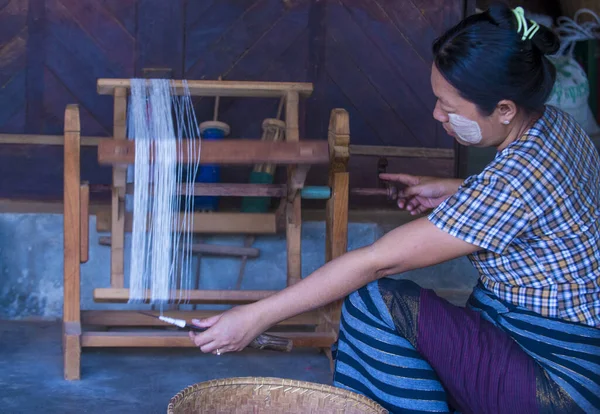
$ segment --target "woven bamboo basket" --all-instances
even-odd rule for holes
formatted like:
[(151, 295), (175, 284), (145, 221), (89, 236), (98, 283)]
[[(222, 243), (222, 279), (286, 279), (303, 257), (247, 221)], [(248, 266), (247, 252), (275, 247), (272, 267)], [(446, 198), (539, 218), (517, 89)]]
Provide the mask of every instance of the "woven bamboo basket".
[(389, 412), (375, 402), (364, 396), (336, 387), (308, 382), (277, 378), (263, 377), (239, 377), (237, 378), (219, 379), (195, 384), (187, 387), (171, 398), (167, 410), (167, 414), (198, 414), (202, 413), (223, 414), (228, 413), (244, 414), (248, 413), (289, 414), (319, 414), (323, 413), (332, 414), (381, 414)]

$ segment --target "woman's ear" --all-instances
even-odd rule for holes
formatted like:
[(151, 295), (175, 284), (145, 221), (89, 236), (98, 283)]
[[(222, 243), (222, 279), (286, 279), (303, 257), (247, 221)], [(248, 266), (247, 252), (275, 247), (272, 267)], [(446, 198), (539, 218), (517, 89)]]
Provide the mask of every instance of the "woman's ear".
[(502, 124), (506, 125), (510, 124), (515, 117), (517, 113), (517, 108), (516, 104), (512, 101), (508, 100), (503, 100), (498, 103), (496, 111), (499, 120)]

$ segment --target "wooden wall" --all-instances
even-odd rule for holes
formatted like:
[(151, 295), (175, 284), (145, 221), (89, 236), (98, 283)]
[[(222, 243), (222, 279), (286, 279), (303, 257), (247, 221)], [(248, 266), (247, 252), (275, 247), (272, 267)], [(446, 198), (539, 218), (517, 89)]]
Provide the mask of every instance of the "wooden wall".
[(491, 3), (495, 1), (501, 1), (514, 8), (520, 6), (532, 13), (548, 15), (553, 18), (556, 18), (564, 14), (559, 0), (476, 0), (476, 6), (481, 9), (486, 9), (489, 5)]
[[(352, 144), (453, 149), (455, 143), (431, 117), (435, 100), (430, 87), (431, 44), (438, 35), (462, 18), (466, 6), (463, 0), (154, 0), (0, 0), (0, 133), (23, 134), (61, 134), (65, 106), (70, 103), (80, 103), (83, 135), (110, 136), (112, 121), (112, 99), (96, 94), (95, 82), (98, 77), (142, 77), (146, 68), (167, 68), (173, 78), (204, 79), (260, 80), (315, 82), (315, 93), (302, 107), (302, 138), (326, 139), (329, 111), (338, 106), (350, 112)], [(2, 145), (0, 149), (0, 198), (54, 199), (62, 197), (62, 147)], [(262, 118), (275, 115), (277, 102), (269, 101), (222, 99), (220, 118), (231, 125), (234, 137), (260, 137)], [(454, 160), (390, 159), (389, 170), (442, 175), (454, 175)], [(353, 157), (351, 185), (376, 185), (377, 157)], [(110, 183), (110, 170), (97, 166), (95, 149), (84, 149), (82, 176), (93, 183)], [(212, 117), (212, 100), (204, 99), (197, 103), (199, 121)], [(224, 179), (244, 182), (247, 178), (247, 169), (226, 171)], [(326, 178), (322, 171), (312, 171), (310, 183), (324, 183)]]

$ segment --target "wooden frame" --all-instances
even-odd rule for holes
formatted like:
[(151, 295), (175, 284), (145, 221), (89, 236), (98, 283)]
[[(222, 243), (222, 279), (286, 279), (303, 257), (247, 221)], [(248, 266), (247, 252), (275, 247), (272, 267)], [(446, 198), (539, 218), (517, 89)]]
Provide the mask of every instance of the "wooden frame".
[[(309, 167), (314, 164), (328, 164), (330, 193), (326, 209), (326, 261), (332, 260), (347, 251), (349, 175), (347, 170), (350, 134), (348, 113), (342, 109), (332, 109), (327, 141), (299, 140), (299, 98), (309, 96), (313, 85), (304, 83), (197, 81), (188, 81), (189, 89), (193, 95), (244, 97), (266, 97), (285, 98), (285, 142), (268, 143), (250, 139), (235, 140), (235, 156), (230, 152), (231, 140), (203, 143), (203, 156), (217, 164), (245, 164), (268, 163), (288, 166), (288, 183), (281, 185), (219, 185), (220, 190), (212, 186), (195, 186), (195, 195), (202, 195), (222, 192), (244, 196), (261, 196), (275, 191), (282, 201), (274, 213), (197, 213), (196, 223), (206, 223), (195, 228), (195, 232), (253, 234), (285, 232), (287, 249), (287, 286), (301, 281), (301, 192)], [(89, 185), (80, 181), (80, 155), (81, 141), (78, 105), (68, 105), (65, 112), (64, 139), (64, 292), (63, 339), (64, 377), (69, 380), (80, 379), (81, 349), (87, 347), (194, 347), (186, 333), (164, 330), (140, 331), (140, 327), (160, 327), (166, 324), (149, 318), (143, 318), (135, 311), (98, 311), (82, 309), (80, 267), (87, 260), (88, 248)], [(113, 166), (111, 217), (97, 220), (109, 224), (111, 257), (109, 287), (94, 289), (94, 300), (104, 302), (125, 302), (129, 293), (124, 283), (124, 238), (132, 219), (125, 211), (125, 195), (132, 190), (126, 183), (125, 168), (132, 160), (133, 147), (126, 139), (126, 121), (129, 80), (99, 79), (98, 93), (114, 95), (114, 124), (113, 137), (99, 140), (99, 162)], [(330, 346), (337, 340), (341, 305), (339, 301), (318, 310), (297, 316), (278, 324), (274, 329), (289, 328), (276, 334), (292, 339), (295, 347), (316, 347), (322, 349), (331, 360)], [(226, 291), (192, 290), (190, 303), (235, 304), (253, 302), (274, 293), (268, 290), (230, 290)], [(165, 315), (186, 319), (207, 317), (215, 311), (165, 311)], [(137, 327), (131, 331), (107, 331), (107, 327)], [(202, 220), (205, 214), (210, 215), (210, 220)]]

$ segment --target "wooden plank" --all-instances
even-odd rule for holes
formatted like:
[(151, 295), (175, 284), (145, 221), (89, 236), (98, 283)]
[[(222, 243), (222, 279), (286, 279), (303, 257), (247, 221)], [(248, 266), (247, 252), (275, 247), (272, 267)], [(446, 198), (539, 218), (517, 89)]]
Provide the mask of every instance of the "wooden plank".
[[(188, 79), (203, 79), (204, 61), (211, 60), (205, 57), (212, 55), (211, 45), (219, 41), (230, 28), (235, 25), (254, 1), (234, 3), (230, 2), (205, 0), (200, 2), (186, 2), (186, 17), (185, 34), (186, 38), (185, 47), (185, 64), (184, 69)], [(214, 74), (209, 77), (215, 79)]]
[[(166, 323), (154, 318), (149, 317), (132, 310), (83, 310), (81, 314), (82, 325), (113, 326), (166, 326)], [(168, 317), (187, 320), (196, 319), (204, 319), (222, 313), (222, 310), (198, 310), (188, 311), (166, 310), (162, 314)], [(318, 313), (314, 311), (299, 315), (281, 322), (277, 325), (308, 325), (315, 324), (317, 319)], [(159, 316), (161, 311), (143, 311)]]
[[(194, 253), (201, 253), (205, 255), (228, 256), (238, 256), (255, 258), (260, 256), (260, 251), (258, 248), (235, 246), (200, 243), (192, 243), (189, 250)], [(104, 236), (99, 238), (99, 244), (105, 246), (111, 246), (111, 238)]]
[(290, 339), (293, 341), (294, 348), (301, 348), (306, 347), (311, 348), (330, 349), (336, 340), (336, 337), (328, 333), (316, 332), (275, 332), (278, 336)]
[(26, 101), (26, 70), (21, 70), (11, 77), (10, 81), (2, 86), (2, 92), (0, 95), (0, 106), (3, 110), (0, 113), (0, 127), (7, 123), (19, 112), (24, 109)]
[(195, 347), (195, 344), (191, 341), (187, 332), (169, 331), (165, 331), (157, 332), (83, 332), (81, 339), (81, 346), (86, 348), (91, 347), (99, 347), (103, 348), (108, 347), (167, 347), (171, 348), (176, 347)]
[[(278, 292), (277, 290), (189, 290), (185, 291), (177, 290), (171, 292), (173, 299), (182, 298), (186, 303), (191, 304), (209, 303), (212, 304), (239, 304), (255, 302), (270, 296)], [(94, 301), (99, 302), (126, 303), (129, 299), (129, 289), (125, 288), (96, 288), (93, 292)], [(150, 298), (149, 290), (146, 298)]]
[(82, 34), (91, 38), (102, 50), (106, 51), (103, 57), (117, 67), (120, 67), (119, 73), (134, 75), (135, 47), (136, 44), (135, 39), (102, 3), (95, 0), (61, 0), (61, 2), (68, 10), (71, 17), (79, 26), (85, 30)]
[[(92, 132), (82, 118), (82, 130), (92, 134), (101, 135), (111, 131), (112, 119), (112, 101), (98, 96), (95, 92), (93, 86), (96, 80), (101, 77), (128, 77), (133, 74), (126, 72), (120, 64), (116, 64), (107, 57), (108, 52), (100, 47), (94, 38), (88, 35), (65, 6), (58, 0), (46, 0), (46, 12), (45, 65), (60, 82), (67, 91), (72, 102), (76, 102), (93, 114), (93, 120), (103, 127), (103, 132), (96, 130)], [(54, 98), (47, 97), (52, 105)]]
[(6, 85), (15, 74), (27, 69), (28, 34), (27, 27), (23, 27), (15, 37), (9, 38), (5, 38), (0, 31), (0, 43), (6, 43), (0, 47), (0, 85)]
[[(277, 98), (283, 96), (288, 91), (294, 91), (307, 98), (313, 92), (313, 87), (311, 83), (286, 82), (235, 81), (191, 80), (187, 82), (188, 89), (191, 95), (200, 96), (243, 97), (264, 97)], [(97, 93), (101, 95), (106, 95), (114, 93), (115, 88), (121, 87), (130, 89), (130, 79), (110, 79), (102, 78), (97, 80)], [(184, 92), (182, 80), (173, 80), (174, 93), (181, 94)]]
[[(81, 336), (78, 334), (70, 334), (65, 332), (72, 329), (63, 326), (63, 336), (62, 340), (63, 356), (63, 379), (70, 381), (80, 379), (81, 351)], [(68, 325), (73, 324), (72, 322), (64, 322), (63, 325)]]
[[(374, 30), (373, 23), (363, 29), (352, 17), (350, 9), (336, 5), (331, 5), (328, 11), (329, 22), (327, 32), (335, 42), (335, 48), (340, 50), (348, 56), (348, 61), (364, 75), (363, 79), (359, 76), (355, 77), (356, 81), (364, 84), (365, 88), (372, 89), (381, 96), (382, 103), (377, 105), (377, 109), (381, 111), (391, 111), (392, 116), (400, 120), (401, 128), (394, 128), (394, 134), (389, 134), (392, 139), (386, 142), (393, 144), (401, 134), (403, 146), (431, 146), (432, 137), (436, 135), (436, 122), (431, 115), (433, 109), (430, 99), (422, 99), (423, 91), (416, 90), (411, 84), (412, 78), (418, 75), (402, 71), (387, 58), (388, 50), (382, 49), (371, 39)], [(375, 124), (375, 119), (368, 119)], [(372, 99), (367, 100), (374, 103)]]
[[(187, 332), (173, 331), (165, 331), (157, 332), (83, 332), (81, 346), (84, 347), (178, 347), (193, 348), (197, 346), (191, 341)], [(294, 348), (299, 347), (315, 347), (326, 348), (331, 346), (336, 338), (326, 333), (302, 332), (272, 332), (278, 336), (293, 340)]]
[(103, 0), (102, 3), (112, 14), (114, 19), (122, 25), (133, 38), (136, 32), (137, 0)]
[[(200, 164), (247, 165), (260, 163), (281, 164), (328, 164), (328, 142), (313, 140), (305, 140), (293, 142), (272, 142), (249, 139), (229, 139), (221, 141), (206, 140), (202, 142), (202, 149), (200, 157)], [(98, 159), (101, 164), (133, 164), (135, 159), (135, 141), (121, 141), (114, 139), (107, 139), (100, 142), (98, 148)], [(182, 140), (181, 146), (177, 151), (181, 156), (179, 161), (183, 163), (195, 162), (195, 160), (188, 160), (188, 140)], [(152, 161), (154, 149), (150, 149), (150, 158)]]
[[(432, 53), (431, 46), (436, 39), (441, 33), (441, 29), (433, 26), (431, 24), (424, 15), (422, 10), (412, 2), (400, 2), (389, 0), (381, 0), (377, 3), (387, 15), (389, 20), (393, 25), (407, 41), (414, 50), (427, 61), (432, 61)], [(446, 0), (428, 0), (430, 3), (440, 5)]]
[(79, 145), (79, 127), (78, 106), (72, 105), (65, 110), (65, 135), (64, 158), (64, 265), (64, 305), (63, 320), (67, 322), (79, 322), (80, 298), (80, 239), (81, 235), (80, 226), (80, 168)]
[[(8, 145), (12, 144), (23, 145), (45, 145), (60, 146), (64, 145), (64, 135), (50, 135), (28, 134), (0, 134), (0, 145)], [(83, 147), (96, 147), (102, 139), (107, 139), (104, 137), (89, 136), (85, 137), (81, 137), (80, 145)]]
[[(275, 197), (279, 198), (284, 197), (287, 193), (287, 186), (280, 184), (257, 184), (235, 183), (195, 183), (192, 187), (192, 191), (188, 191), (190, 186), (183, 184), (178, 186), (176, 190), (179, 195), (191, 194), (199, 196), (218, 196), (241, 197)], [(111, 187), (107, 185), (93, 185), (90, 189), (94, 192), (101, 192), (110, 191)], [(135, 185), (129, 182), (126, 186), (126, 194), (133, 194)]]
[[(199, 19), (199, 23), (186, 28), (186, 77), (191, 78), (217, 79), (219, 75), (226, 75), (227, 71), (252, 50), (261, 39), (269, 36), (270, 29), (286, 14), (286, 7), (280, 0), (259, 0), (248, 6), (236, 7), (228, 2), (221, 2), (213, 7)], [(206, 60), (206, 55), (212, 56)]]
[(310, 169), (310, 165), (303, 165), (295, 167), (293, 172), (290, 177), (289, 186), (292, 191), (295, 192), (304, 188), (305, 183), (307, 175)]
[(223, 3), (216, 0), (207, 0), (200, 2), (185, 2), (185, 23), (186, 29), (195, 26), (198, 22), (200, 18), (204, 17), (208, 14), (207, 12), (214, 4), (218, 4)]
[(27, 98), (25, 130), (29, 132), (41, 132), (44, 118), (43, 107), (43, 100), (39, 98), (44, 95), (44, 26), (45, 0), (32, 0), (28, 2), (29, 6), (27, 18), (27, 26), (28, 30), (27, 41), (27, 85), (26, 92)]
[[(349, 114), (351, 125), (353, 132), (353, 142), (356, 144), (361, 143), (370, 144), (377, 143), (380, 141), (372, 139), (378, 134), (374, 128), (353, 104), (340, 86), (331, 77), (327, 72), (322, 82), (315, 86), (323, 90), (323, 96), (325, 97), (316, 110), (323, 112), (327, 110), (328, 113), (331, 108), (345, 108)], [(307, 136), (323, 136), (323, 127), (317, 129), (308, 119), (307, 126)], [(319, 174), (319, 177), (323, 177), (326, 183), (327, 177), (327, 172)], [(324, 127), (327, 132), (327, 123), (326, 121)], [(329, 114), (327, 113), (325, 117), (327, 120)]]
[[(112, 238), (110, 261), (111, 259), (110, 272), (111, 287), (120, 288), (124, 287), (124, 259), (125, 225), (125, 200), (126, 168), (121, 165), (113, 166), (111, 202), (111, 226), (110, 230)], [(116, 88), (114, 92), (113, 121), (113, 126), (114, 142), (121, 142), (126, 141), (127, 111), (127, 91), (123, 88)]]
[(90, 216), (89, 207), (89, 184), (85, 183), (80, 186), (80, 232), (81, 230), (80, 243), (81, 248), (80, 257), (80, 263), (86, 263), (89, 258), (89, 214)]
[[(200, 233), (227, 234), (274, 234), (278, 232), (276, 213), (235, 213), (215, 212), (199, 213), (201, 212), (194, 213), (193, 224), (193, 233)], [(97, 232), (111, 232), (110, 220), (111, 212), (105, 209), (97, 211), (96, 222), (96, 228)], [(131, 232), (133, 220), (131, 213), (125, 213), (125, 232)], [(179, 222), (181, 225), (183, 217), (180, 217)]]
[[(67, 105), (76, 102), (80, 105), (80, 122), (82, 126), (82, 130), (88, 134), (98, 136), (102, 135), (105, 136), (109, 135), (109, 130), (106, 126), (110, 125), (110, 120), (104, 117), (104, 112), (110, 113), (111, 108), (103, 102), (96, 106), (92, 107), (93, 113), (82, 103), (83, 101), (71, 93), (67, 85), (74, 80), (68, 80), (66, 86), (59, 76), (61, 75), (65, 76), (63, 70), (60, 65), (72, 66), (73, 62), (69, 62), (61, 63), (60, 57), (66, 58), (68, 52), (55, 40), (48, 41), (47, 53), (57, 54), (59, 58), (55, 57), (48, 59), (49, 63), (44, 69), (43, 73), (44, 93), (42, 96), (44, 111), (44, 129), (38, 132), (46, 134), (61, 134), (63, 130), (61, 115)], [(102, 123), (97, 116), (99, 110), (103, 115)], [(51, 65), (57, 65), (58, 74)], [(85, 91), (78, 91), (77, 94), (86, 93)], [(90, 99), (99, 99), (98, 95), (94, 97)]]
[(152, 67), (171, 68), (174, 77), (179, 78), (183, 77), (185, 14), (184, 1), (144, 0), (138, 0), (136, 5), (137, 17), (137, 29), (135, 46), (136, 66), (135, 73), (139, 76), (143, 68)]
[(64, 325), (63, 340), (63, 353), (64, 375), (65, 379), (78, 379), (80, 374), (80, 359), (79, 338), (78, 333), (67, 332), (80, 325), (80, 277), (81, 249), (80, 241), (81, 237), (80, 206), (80, 156), (79, 139), (80, 129), (78, 107), (71, 104), (65, 111), (64, 180), (63, 246), (63, 269), (64, 273), (63, 288), (63, 321)]
[[(350, 138), (350, 130), (348, 112), (338, 109), (332, 111), (329, 125), (328, 138), (330, 146), (336, 150), (331, 155), (331, 163), (329, 172), (328, 183), (332, 191), (331, 197), (327, 201), (326, 206), (325, 261), (330, 262), (346, 253), (348, 244), (348, 215), (349, 193), (349, 174), (347, 170), (349, 158), (348, 146)], [(316, 331), (329, 333), (337, 337), (343, 300), (337, 300), (324, 306), (321, 310), (321, 316)], [(326, 351), (333, 370), (333, 359), (328, 348)]]
[[(374, 2), (367, 0), (354, 0), (353, 7), (346, 7), (353, 19), (367, 35), (372, 42), (385, 54), (386, 59), (396, 70), (399, 76), (403, 78), (412, 88), (414, 93), (420, 95), (426, 106), (433, 110), (435, 103), (435, 97), (431, 91), (430, 75), (432, 59), (424, 57), (412, 44), (407, 34), (410, 35), (412, 30), (419, 30), (424, 23), (406, 14), (398, 25), (386, 10), (388, 0)], [(418, 12), (410, 2), (403, 2), (399, 7), (409, 8), (411, 13)], [(345, 5), (348, 1), (344, 0)], [(430, 44), (426, 47), (431, 48)]]
[(351, 156), (374, 156), (387, 157), (410, 158), (432, 158), (455, 159), (455, 153), (454, 149), (436, 148), (408, 147), (382, 146), (360, 145), (350, 145), (349, 149)]
[(331, 181), (333, 190), (332, 197), (328, 200), (326, 214), (326, 261), (330, 261), (346, 253), (347, 249), (348, 235), (348, 207), (349, 185), (349, 174), (346, 172), (334, 173)]
[(11, 39), (17, 36), (27, 25), (28, 21), (27, 18), (31, 1), (13, 1), (8, 2), (5, 6), (0, 8), (0, 48), (4, 47)]
[[(287, 263), (287, 280), (286, 282), (288, 286), (299, 282), (302, 278), (301, 259), (301, 241), (302, 233), (301, 210), (301, 198), (297, 188), (294, 188), (294, 180), (298, 179), (298, 165), (292, 165), (288, 167), (288, 181), (291, 185), (288, 189), (288, 196), (286, 210), (286, 241)], [(299, 141), (299, 95), (295, 92), (288, 92), (285, 103), (286, 141), (289, 143), (294, 143)], [(308, 170), (303, 169), (299, 171), (301, 175), (305, 177)]]
[[(224, 73), (224, 77), (228, 79), (258, 80), (284, 82), (308, 82), (306, 75), (305, 66), (307, 45), (306, 26), (308, 2), (305, 1), (286, 5), (287, 11), (255, 44), (230, 68)], [(261, 130), (261, 124), (265, 117), (272, 117), (276, 114), (278, 101), (273, 99), (228, 99), (223, 102), (221, 113), (231, 126), (232, 130), (241, 136), (250, 136)], [(317, 134), (313, 136), (320, 138)]]
[[(327, 41), (327, 49), (328, 59), (326, 63), (328, 73), (336, 84), (341, 88), (361, 114), (377, 133), (369, 138), (371, 142), (379, 142), (386, 145), (391, 145), (394, 141), (394, 136), (399, 136), (404, 141), (414, 142), (414, 138), (400, 117), (393, 110), (383, 97), (375, 90), (362, 71), (356, 66), (349, 56), (345, 53), (341, 44), (329, 33)], [(389, 131), (394, 131), (393, 136)]]
[[(454, 158), (454, 150), (450, 149), (440, 148), (405, 147), (389, 146), (356, 145), (350, 145), (350, 151), (351, 155), (367, 156), (379, 156), (417, 158)], [(62, 146), (64, 143), (64, 135), (58, 135), (15, 134), (0, 134), (0, 145), (9, 144), (42, 145), (58, 145)], [(110, 138), (98, 136), (81, 136), (81, 146), (97, 147), (102, 141)], [(278, 190), (275, 191), (276, 185), (271, 185), (273, 193), (263, 194), (270, 196), (279, 196)], [(241, 189), (248, 184), (236, 184)], [(224, 194), (213, 194), (216, 195), (226, 195)]]

